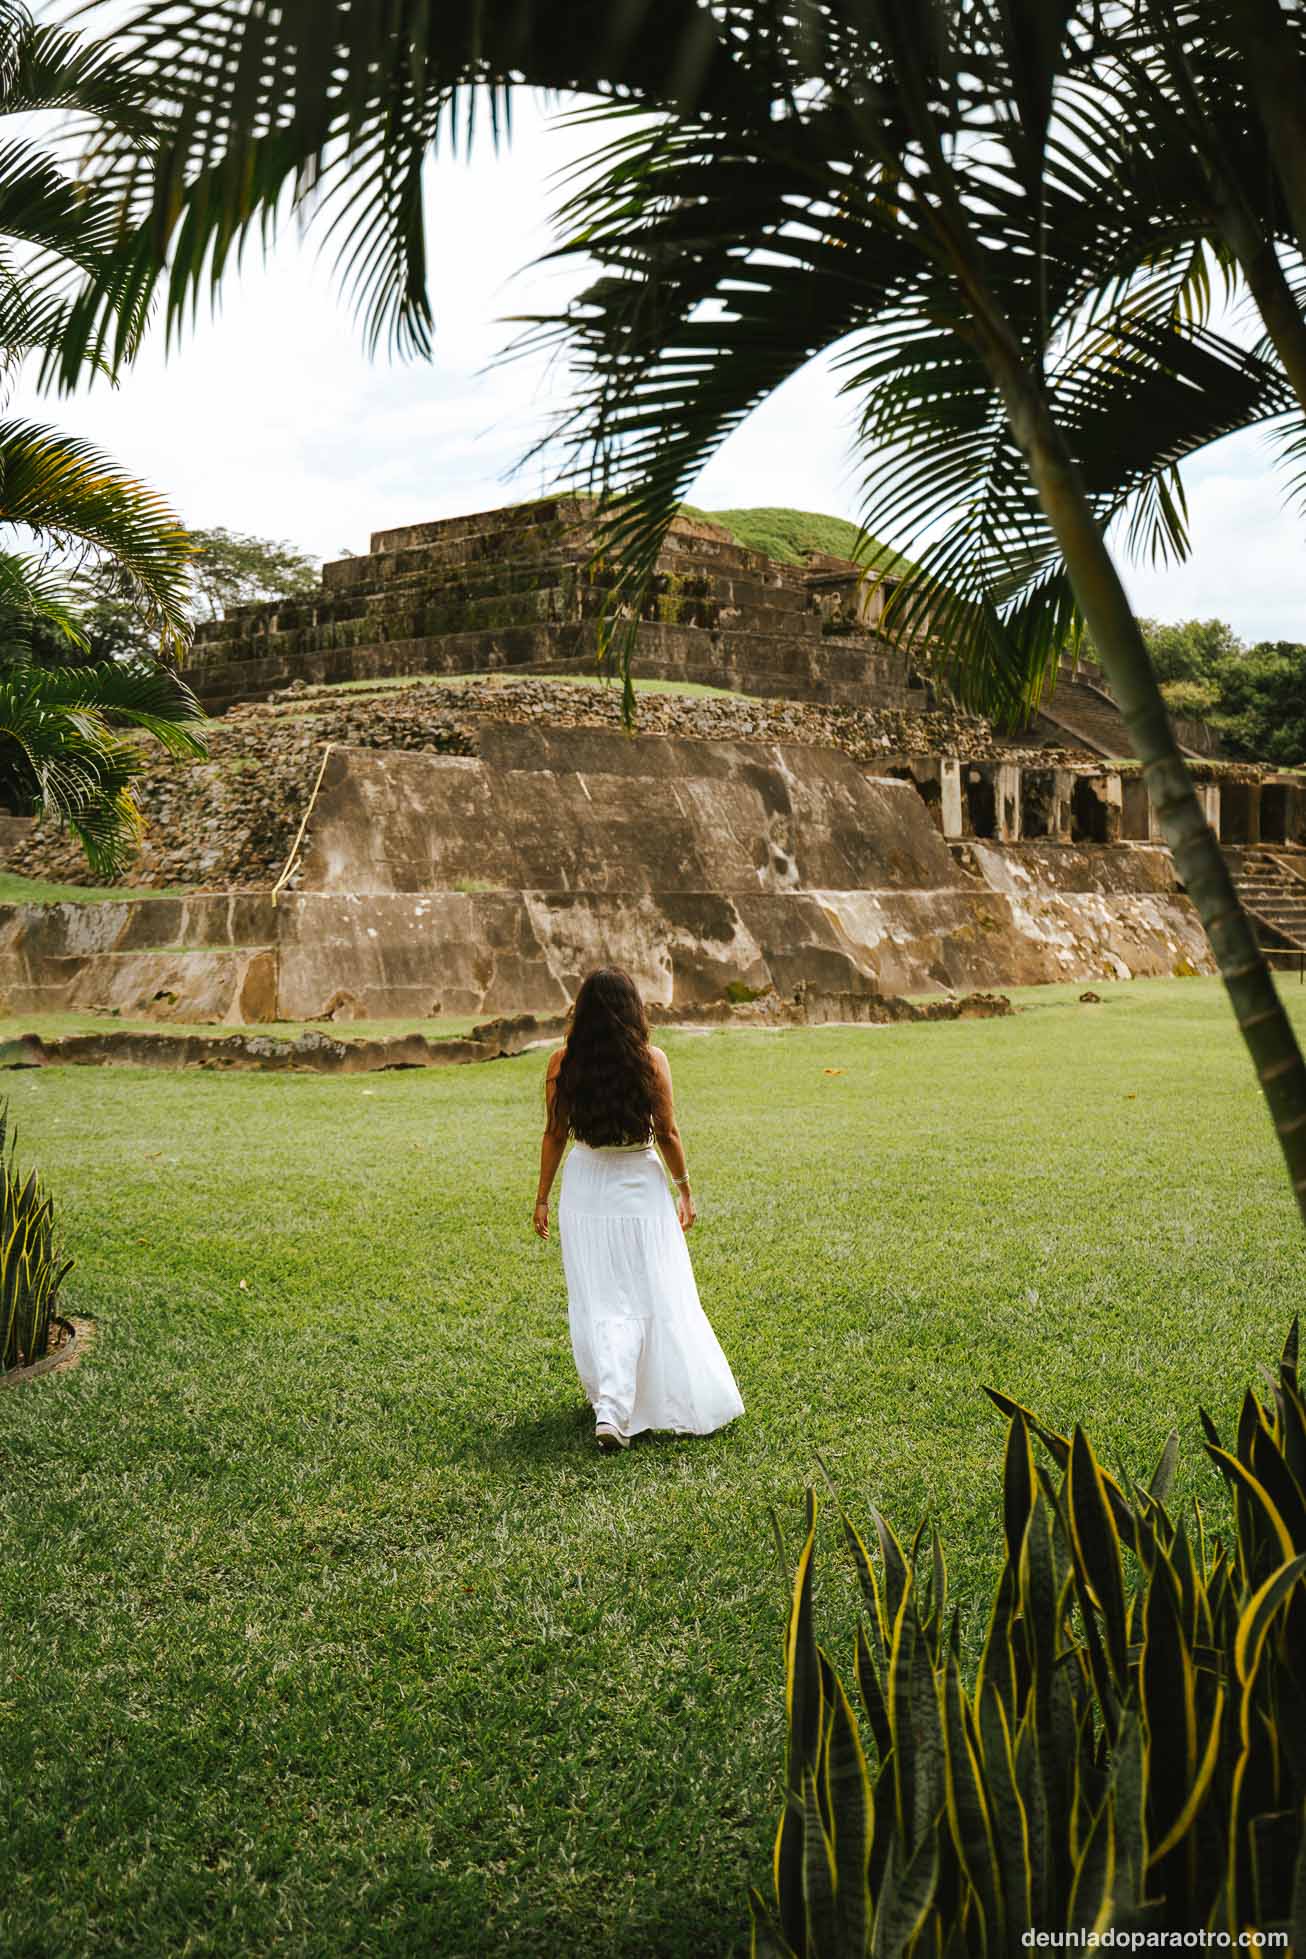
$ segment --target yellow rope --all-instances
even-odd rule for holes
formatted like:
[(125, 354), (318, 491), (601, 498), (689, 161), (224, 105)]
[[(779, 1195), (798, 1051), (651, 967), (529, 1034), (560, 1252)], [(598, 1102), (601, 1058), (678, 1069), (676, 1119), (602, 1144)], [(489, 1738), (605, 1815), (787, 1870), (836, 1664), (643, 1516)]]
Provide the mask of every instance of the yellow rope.
[(285, 865), (272, 890), (272, 902), (275, 907), (280, 892), (297, 867), (298, 852), (321, 785), (327, 761), (335, 744), (328, 742), (324, 748), (321, 762), (313, 789), (299, 826), (292, 848)]

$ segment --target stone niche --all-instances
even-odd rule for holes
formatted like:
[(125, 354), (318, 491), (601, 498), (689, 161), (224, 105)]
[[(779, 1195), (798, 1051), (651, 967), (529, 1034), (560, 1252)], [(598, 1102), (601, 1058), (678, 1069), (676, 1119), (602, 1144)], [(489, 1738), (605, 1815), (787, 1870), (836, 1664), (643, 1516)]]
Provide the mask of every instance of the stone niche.
[(1219, 786), (1218, 830), (1222, 842), (1233, 845), (1306, 846), (1306, 779), (1285, 775), (1269, 775), (1259, 779), (1225, 780)]

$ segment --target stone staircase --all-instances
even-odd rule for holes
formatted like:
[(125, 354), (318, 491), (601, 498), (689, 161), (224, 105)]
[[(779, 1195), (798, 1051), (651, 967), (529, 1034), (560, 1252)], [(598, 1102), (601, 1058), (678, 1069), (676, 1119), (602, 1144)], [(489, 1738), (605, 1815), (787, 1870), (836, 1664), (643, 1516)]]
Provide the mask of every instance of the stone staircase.
[(1109, 693), (1086, 678), (1063, 669), (1059, 674), (1053, 691), (1041, 705), (1037, 722), (1050, 724), (1051, 731), (1063, 741), (1070, 736), (1071, 742), (1110, 759), (1120, 759), (1131, 754), (1128, 732), (1118, 707)]
[[(1034, 724), (1036, 732), (1061, 742), (1081, 746), (1107, 759), (1120, 760), (1133, 755), (1128, 731), (1118, 706), (1104, 684), (1083, 672), (1064, 667), (1059, 672), (1054, 689), (1042, 703)], [(1211, 742), (1203, 751), (1181, 743), (1182, 753), (1194, 757), (1211, 752)]]
[(1306, 951), (1306, 854), (1300, 870), (1289, 860), (1287, 854), (1250, 846), (1230, 855), (1238, 895), (1258, 928), (1258, 933), (1268, 950)]

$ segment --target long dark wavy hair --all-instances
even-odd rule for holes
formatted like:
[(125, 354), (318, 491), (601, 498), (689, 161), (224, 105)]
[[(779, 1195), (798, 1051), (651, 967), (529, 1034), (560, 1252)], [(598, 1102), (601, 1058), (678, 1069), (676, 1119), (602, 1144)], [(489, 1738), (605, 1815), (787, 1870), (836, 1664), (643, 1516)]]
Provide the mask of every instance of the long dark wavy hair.
[(629, 974), (611, 966), (591, 973), (581, 985), (573, 1008), (571, 1025), (556, 1081), (552, 1121), (554, 1134), (571, 1135), (593, 1148), (650, 1141), (663, 1119), (665, 1098), (649, 1045), (649, 1027), (642, 999)]

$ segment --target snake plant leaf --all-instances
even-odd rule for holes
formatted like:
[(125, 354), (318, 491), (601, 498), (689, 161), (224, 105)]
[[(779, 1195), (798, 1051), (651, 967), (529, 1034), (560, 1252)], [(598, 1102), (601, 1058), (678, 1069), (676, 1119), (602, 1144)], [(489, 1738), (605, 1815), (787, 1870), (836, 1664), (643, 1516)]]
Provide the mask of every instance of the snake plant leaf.
[(777, 1832), (774, 1853), (774, 1880), (784, 1935), (796, 1949), (802, 1950), (805, 1924), (804, 1889), (804, 1777), (815, 1770), (818, 1762), (823, 1723), (819, 1659), (812, 1624), (812, 1562), (815, 1544), (817, 1508), (814, 1492), (809, 1489), (806, 1496), (806, 1534), (794, 1577), (786, 1639), (787, 1798)]
[(912, 1817), (908, 1843), (913, 1848), (925, 1835), (935, 1831), (944, 1809), (946, 1768), (933, 1661), (925, 1637), (919, 1630), (912, 1649), (910, 1688), (911, 1735), (915, 1745)]
[(972, 1734), (970, 1714), (960, 1676), (960, 1669), (949, 1659), (944, 1665), (939, 1691), (945, 1749), (947, 1818), (958, 1860), (973, 1891), (982, 1922), (981, 1950), (1001, 1952), (1007, 1936), (1002, 1900), (1002, 1877), (989, 1807)]
[(1100, 1934), (1111, 1925), (1114, 1908), (1117, 1871), (1117, 1846), (1114, 1801), (1109, 1797), (1100, 1804), (1091, 1824), (1076, 1866), (1067, 1915), (1067, 1929)]
[(879, 1511), (872, 1506), (871, 1513), (879, 1542), (885, 1571), (885, 1607), (887, 1624), (891, 1629), (896, 1625), (903, 1597), (909, 1583), (909, 1563), (892, 1528)]
[(1029, 1667), (1042, 1703), (1046, 1706), (1060, 1648), (1061, 1609), (1050, 1518), (1041, 1490), (1031, 1511), (1021, 1551), (1018, 1575), (1019, 1589), (1019, 1613)]
[(1026, 1707), (1014, 1737), (1012, 1754), (1018, 1790), (1025, 1813), (1028, 1831), (1031, 1905), (1031, 1923), (1048, 1923), (1056, 1878), (1051, 1846), (1047, 1791), (1038, 1724), (1035, 1692), (1031, 1689)]
[(834, 1682), (824, 1768), (827, 1813), (830, 1817), (836, 1876), (836, 1912), (839, 1955), (862, 1955), (866, 1949), (871, 1921), (871, 1900), (867, 1880), (874, 1834), (874, 1806), (869, 1773), (855, 1717), (841, 1684)]
[(1178, 1462), (1180, 1439), (1178, 1429), (1171, 1428), (1148, 1486), (1149, 1494), (1163, 1504), (1172, 1489)]
[(1215, 1424), (1206, 1409), (1199, 1405), (1199, 1416), (1207, 1442), (1212, 1446), (1218, 1448), (1222, 1447), (1220, 1436)]
[[(1207, 1453), (1232, 1487), (1239, 1521), (1239, 1555), (1246, 1582), (1253, 1583), (1263, 1576), (1266, 1563), (1276, 1564), (1293, 1558), (1295, 1547), (1284, 1521), (1263, 1485), (1232, 1453), (1208, 1444)], [(1278, 1557), (1272, 1557), (1277, 1546)]]
[(1295, 1314), (1286, 1335), (1281, 1358), (1281, 1367), (1295, 1376), (1298, 1371), (1300, 1335), (1300, 1316)]
[(1138, 1670), (1139, 1697), (1146, 1738), (1146, 1771), (1151, 1797), (1151, 1834), (1158, 1843), (1168, 1836), (1194, 1778), (1197, 1752), (1195, 1671), (1184, 1628), (1181, 1591), (1171, 1563), (1161, 1560), (1146, 1593), (1143, 1615), (1143, 1643)]
[(1145, 1737), (1136, 1706), (1131, 1705), (1126, 1711), (1116, 1736), (1111, 1773), (1117, 1841), (1117, 1858), (1120, 1877), (1118, 1904), (1127, 1898), (1131, 1908), (1142, 1902), (1149, 1859), (1146, 1811), (1146, 1770)]
[(1264, 1427), (1260, 1427), (1252, 1434), (1248, 1466), (1266, 1491), (1282, 1519), (1296, 1549), (1306, 1551), (1306, 1498), (1290, 1471), (1277, 1438)]
[(802, 1790), (804, 1774), (816, 1768), (822, 1728), (820, 1669), (812, 1622), (812, 1563), (815, 1545), (817, 1510), (814, 1492), (808, 1490), (806, 1502), (806, 1535), (794, 1577), (786, 1650), (786, 1708), (789, 1730), (788, 1787), (797, 1791)]
[(865, 1604), (878, 1662), (883, 1665), (888, 1647), (892, 1621), (886, 1618), (884, 1598), (878, 1575), (863, 1538), (845, 1512), (841, 1511), (841, 1524)]
[[(1018, 1414), (1022, 1416), (1031, 1431), (1044, 1444), (1057, 1466), (1064, 1471), (1068, 1468), (1071, 1454), (1071, 1439), (1043, 1425), (1029, 1408), (996, 1389), (986, 1385), (983, 1391), (1009, 1420)], [(1100, 1470), (1103, 1486), (1110, 1504), (1118, 1533), (1124, 1543), (1132, 1549), (1134, 1528), (1134, 1515), (1124, 1491), (1116, 1480), (1104, 1470)]]
[(838, 1931), (835, 1907), (836, 1874), (833, 1842), (828, 1834), (822, 1817), (817, 1778), (809, 1769), (803, 1775), (802, 1798), (803, 1828), (803, 1895), (805, 1951), (813, 1959), (838, 1959)]
[(1264, 1409), (1250, 1386), (1245, 1392), (1240, 1410), (1235, 1446), (1235, 1451), (1240, 1461), (1249, 1464), (1255, 1436), (1258, 1431), (1268, 1431), (1269, 1427)]
[(1081, 1427), (1075, 1426), (1068, 1479), (1068, 1507), (1077, 1573), (1102, 1614), (1106, 1652), (1117, 1692), (1123, 1695), (1127, 1687), (1127, 1649), (1123, 1568), (1120, 1542), (1096, 1457)]
[(1281, 1440), (1286, 1466), (1301, 1492), (1306, 1495), (1306, 1401), (1303, 1397), (1295, 1370), (1282, 1368), (1280, 1373), (1281, 1417)]
[(1013, 1636), (1014, 1606), (1017, 1582), (1013, 1557), (1009, 1555), (1004, 1564), (996, 1591), (977, 1672), (976, 1689), (977, 1701), (986, 1689), (991, 1689), (1004, 1704), (1008, 1727), (1012, 1728), (1017, 1720), (1022, 1699), (1017, 1672), (1017, 1644)]
[(1147, 1863), (1158, 1866), (1188, 1835), (1212, 1787), (1223, 1738), (1226, 1691), (1222, 1685), (1217, 1691), (1215, 1704), (1196, 1773), (1187, 1792), (1183, 1803), (1166, 1833), (1157, 1844)]
[(1029, 1822), (1017, 1780), (1012, 1735), (1002, 1694), (988, 1681), (977, 1688), (976, 1711), (984, 1778), (991, 1810), (993, 1836), (1001, 1872), (1002, 1893), (1009, 1925), (1026, 1925), (1034, 1922), (1033, 1882)]
[(1023, 1410), (1018, 1409), (1010, 1418), (1004, 1457), (1003, 1486), (1003, 1519), (1008, 1559), (1018, 1561), (1037, 1485), (1034, 1457), (1029, 1423)]
[(876, 1658), (872, 1653), (863, 1621), (858, 1623), (856, 1639), (855, 1671), (872, 1732), (879, 1761), (884, 1762), (892, 1751), (892, 1739), (884, 1691)]
[(893, 1738), (895, 1820), (897, 1836), (907, 1850), (913, 1846), (918, 1762), (912, 1719), (912, 1667), (918, 1635), (912, 1593), (911, 1573), (907, 1574), (894, 1625), (887, 1672), (888, 1686), (887, 1700), (889, 1723)]
[(1306, 1568), (1306, 1552), (1287, 1562), (1258, 1588), (1240, 1617), (1234, 1651), (1238, 1680), (1246, 1687), (1256, 1672), (1265, 1640), (1276, 1615), (1296, 1586)]
[(805, 1943), (805, 1922), (803, 1896), (803, 1877), (805, 1814), (803, 1805), (795, 1791), (788, 1788), (779, 1819), (773, 1851), (773, 1881), (784, 1938), (798, 1951), (802, 1951)]
[(894, 1827), (895, 1795), (895, 1769), (891, 1752), (881, 1763), (875, 1777), (873, 1789), (873, 1810), (876, 1821), (872, 1839), (868, 1875), (868, 1886), (873, 1900), (880, 1899), (891, 1852), (897, 1839)]
[(901, 1868), (897, 1862), (895, 1845), (877, 1904), (871, 1950), (874, 1959), (897, 1959), (910, 1953), (930, 1914), (939, 1882), (940, 1864), (938, 1832), (928, 1832)]
[(794, 1948), (786, 1941), (776, 1919), (754, 1886), (750, 1887), (748, 1895), (751, 1921), (750, 1959), (797, 1959)]

